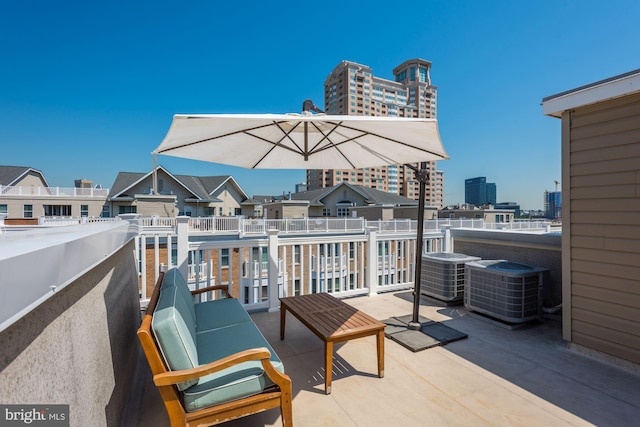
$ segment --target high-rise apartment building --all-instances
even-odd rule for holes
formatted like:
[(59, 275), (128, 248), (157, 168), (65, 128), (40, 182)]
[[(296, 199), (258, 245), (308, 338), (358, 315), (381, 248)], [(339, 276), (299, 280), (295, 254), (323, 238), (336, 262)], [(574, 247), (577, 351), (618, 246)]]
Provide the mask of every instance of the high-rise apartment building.
[(472, 204), (479, 207), (489, 204), (496, 205), (497, 192), (495, 183), (486, 183), (486, 177), (476, 177), (476, 178), (465, 179), (465, 203)]
[(561, 191), (555, 191), (553, 192), (545, 191), (544, 196), (544, 206), (546, 218), (558, 221), (562, 219), (562, 202)]
[[(423, 118), (437, 118), (437, 87), (431, 84), (430, 74), (431, 62), (421, 59), (412, 59), (404, 62), (393, 70), (395, 81), (374, 76), (370, 67), (350, 61), (342, 61), (325, 80), (324, 87), (325, 96), (324, 110), (329, 115), (389, 116)], [(412, 170), (405, 165), (390, 165), (381, 167), (347, 170), (329, 169), (307, 170), (307, 185), (310, 190), (334, 186), (344, 181), (358, 185), (362, 185), (414, 199), (419, 198), (419, 185)], [(436, 161), (413, 164), (429, 171), (430, 181), (427, 186), (425, 203), (431, 206), (444, 207), (444, 173), (436, 169)]]

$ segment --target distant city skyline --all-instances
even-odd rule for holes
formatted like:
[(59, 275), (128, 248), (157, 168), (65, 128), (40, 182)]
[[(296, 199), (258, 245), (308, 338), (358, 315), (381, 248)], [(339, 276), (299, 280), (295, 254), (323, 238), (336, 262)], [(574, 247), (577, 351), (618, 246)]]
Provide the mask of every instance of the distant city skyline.
[[(109, 188), (119, 172), (145, 172), (153, 169), (152, 151), (161, 143), (175, 113), (276, 113), (299, 112), (305, 98), (322, 106), (324, 81), (335, 65), (345, 59), (365, 64), (391, 80), (393, 67), (410, 58), (424, 58), (432, 63), (431, 78), (438, 88), (438, 121), (442, 140), (451, 159), (437, 163), (445, 175), (445, 206), (464, 202), (464, 178), (487, 175), (499, 186), (499, 201), (517, 201), (523, 209), (543, 209), (544, 192), (553, 190), (555, 180), (560, 180), (560, 121), (542, 115), (541, 100), (545, 97), (639, 67), (632, 46), (640, 37), (640, 4), (634, 1), (610, 0), (605, 6), (593, 0), (482, 3), (473, 1), (415, 3), (400, 16), (388, 16), (389, 3), (373, 1), (363, 6), (329, 0), (320, 5), (299, 2), (274, 9), (269, 3), (253, 2), (239, 4), (195, 1), (177, 8), (174, 2), (159, 1), (152, 4), (116, 2), (102, 3), (34, 1), (6, 3), (0, 16), (0, 46), (5, 66), (0, 68), (0, 164), (32, 167), (42, 171), (52, 186), (72, 187), (75, 179), (88, 179)], [(177, 174), (232, 175), (248, 194), (279, 194), (294, 190), (296, 184), (305, 181), (305, 171), (257, 171), (161, 156), (157, 162)], [(331, 28), (344, 28), (347, 33), (333, 37)], [(417, 25), (407, 24), (415, 16)]]

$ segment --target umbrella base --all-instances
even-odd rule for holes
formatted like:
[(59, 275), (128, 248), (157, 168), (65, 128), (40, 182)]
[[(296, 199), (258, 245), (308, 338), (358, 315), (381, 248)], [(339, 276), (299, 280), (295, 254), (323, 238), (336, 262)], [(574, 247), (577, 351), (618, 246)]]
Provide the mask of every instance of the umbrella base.
[(451, 342), (463, 339), (468, 337), (468, 335), (429, 319), (422, 316), (418, 318), (419, 322), (412, 322), (413, 315), (405, 315), (390, 318), (381, 321), (387, 325), (385, 329), (385, 336), (413, 352), (421, 351), (432, 347), (445, 345)]

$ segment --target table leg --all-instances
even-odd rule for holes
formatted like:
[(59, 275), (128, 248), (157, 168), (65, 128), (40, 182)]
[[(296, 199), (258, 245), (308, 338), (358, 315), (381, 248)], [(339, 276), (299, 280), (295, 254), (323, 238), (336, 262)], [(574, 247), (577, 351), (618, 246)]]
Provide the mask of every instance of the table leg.
[(281, 303), (280, 310), (280, 339), (282, 340), (284, 339), (285, 331), (286, 310), (286, 308)]
[(379, 378), (384, 378), (384, 339), (385, 341), (384, 329), (377, 333), (377, 352), (378, 368), (378, 372)]
[(332, 384), (332, 369), (333, 345), (333, 341), (325, 341), (325, 393), (330, 395)]

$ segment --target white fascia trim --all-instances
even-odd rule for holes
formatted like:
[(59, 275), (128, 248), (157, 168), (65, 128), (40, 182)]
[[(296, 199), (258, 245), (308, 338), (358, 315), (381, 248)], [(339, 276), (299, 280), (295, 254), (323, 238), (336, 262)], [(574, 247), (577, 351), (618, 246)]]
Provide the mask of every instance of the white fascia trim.
[(560, 117), (564, 111), (565, 111), (585, 106), (631, 94), (640, 91), (640, 73), (626, 76), (619, 79), (602, 83), (562, 95), (548, 99), (542, 102), (543, 112), (546, 116)]

